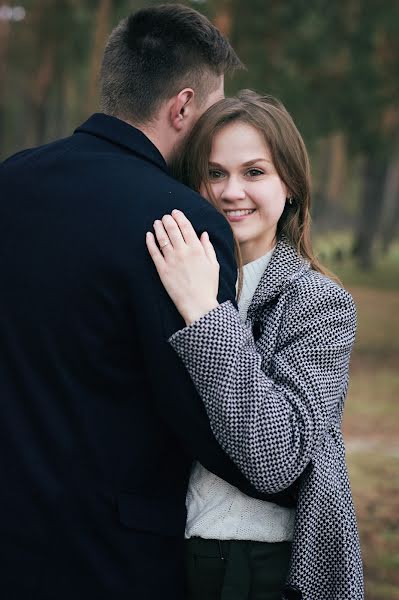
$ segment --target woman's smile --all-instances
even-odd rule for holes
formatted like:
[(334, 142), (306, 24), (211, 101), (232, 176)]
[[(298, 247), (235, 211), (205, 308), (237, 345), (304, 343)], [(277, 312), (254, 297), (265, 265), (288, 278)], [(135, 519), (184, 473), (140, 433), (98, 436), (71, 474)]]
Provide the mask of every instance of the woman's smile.
[(234, 209), (230, 209), (228, 210), (224, 210), (224, 212), (227, 218), (230, 222), (238, 222), (243, 220), (247, 218), (256, 212), (256, 209), (240, 209), (232, 210)]

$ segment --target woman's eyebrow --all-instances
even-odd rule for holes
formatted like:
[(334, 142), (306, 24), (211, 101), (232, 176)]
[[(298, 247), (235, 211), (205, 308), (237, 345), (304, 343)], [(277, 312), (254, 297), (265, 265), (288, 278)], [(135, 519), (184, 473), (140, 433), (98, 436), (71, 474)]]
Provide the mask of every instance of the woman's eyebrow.
[(266, 162), (271, 164), (271, 161), (263, 157), (261, 158), (259, 158), (253, 159), (242, 164), (242, 166), (250, 166), (258, 162)]
[[(262, 157), (263, 158), (258, 158), (252, 159), (243, 163), (242, 164), (241, 166), (245, 167), (250, 166), (256, 163), (261, 162), (266, 162), (272, 165), (272, 161), (271, 161), (266, 158)], [(214, 167), (218, 168), (223, 169), (223, 166), (217, 162), (209, 161), (208, 164), (210, 167)]]

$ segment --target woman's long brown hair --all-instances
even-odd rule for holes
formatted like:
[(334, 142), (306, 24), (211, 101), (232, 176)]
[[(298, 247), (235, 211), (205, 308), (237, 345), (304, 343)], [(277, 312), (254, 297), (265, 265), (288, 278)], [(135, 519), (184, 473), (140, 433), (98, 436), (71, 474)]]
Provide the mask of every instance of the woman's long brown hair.
[[(208, 162), (214, 137), (223, 127), (236, 121), (246, 123), (262, 133), (279, 177), (286, 186), (293, 203), (287, 202), (277, 227), (277, 238), (284, 236), (288, 243), (294, 247), (299, 255), (307, 259), (314, 270), (336, 279), (317, 259), (312, 248), (311, 235), (311, 183), (309, 159), (304, 142), (290, 115), (280, 101), (271, 96), (262, 96), (250, 90), (243, 90), (235, 97), (222, 99), (207, 110), (197, 122), (184, 144), (184, 148), (172, 168), (175, 176), (189, 186), (199, 192), (204, 185), (209, 201), (222, 213), (209, 185)], [(239, 268), (238, 291), (242, 286), (242, 261), (239, 246), (235, 239), (236, 258)]]

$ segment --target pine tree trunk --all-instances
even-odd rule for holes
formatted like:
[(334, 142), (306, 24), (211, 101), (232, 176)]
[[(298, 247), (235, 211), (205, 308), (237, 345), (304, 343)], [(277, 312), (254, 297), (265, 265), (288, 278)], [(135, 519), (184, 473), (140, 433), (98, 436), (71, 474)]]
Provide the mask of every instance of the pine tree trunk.
[(94, 111), (97, 104), (98, 94), (98, 79), (103, 49), (110, 29), (110, 25), (112, 4), (112, 0), (100, 0), (97, 12), (93, 41), (90, 63), (86, 107), (87, 115)]
[(313, 219), (323, 228), (325, 224), (325, 220), (326, 208), (328, 203), (327, 194), (327, 188), (329, 176), (330, 158), (330, 138), (324, 138), (319, 140), (317, 148), (318, 158), (317, 181), (315, 184), (313, 195), (314, 201), (312, 211)]
[(55, 46), (51, 43), (44, 49), (39, 67), (34, 78), (31, 95), (33, 116), (33, 128), (36, 146), (46, 142), (47, 105), (48, 94), (53, 80), (55, 60)]
[(342, 132), (332, 134), (330, 139), (331, 149), (331, 163), (329, 171), (329, 175), (327, 185), (328, 213), (335, 213), (339, 211), (343, 196), (345, 181), (345, 171), (347, 163), (346, 154), (346, 143), (345, 138)]
[(363, 166), (363, 192), (360, 201), (359, 208), (358, 227), (353, 248), (353, 255), (357, 260), (359, 267), (365, 270), (369, 270), (373, 267), (374, 251), (374, 246), (377, 236), (382, 213), (384, 187), (387, 170), (387, 162), (378, 157), (369, 154), (365, 159)]
[(7, 58), (9, 42), (10, 27), (10, 23), (4, 20), (0, 20), (0, 158), (4, 150), (5, 128), (5, 98), (6, 80)]
[(397, 232), (399, 225), (399, 146), (397, 146), (397, 151), (393, 153), (387, 170), (384, 194), (384, 199), (382, 215), (379, 234), (381, 240), (382, 250), (385, 254), (388, 252)]

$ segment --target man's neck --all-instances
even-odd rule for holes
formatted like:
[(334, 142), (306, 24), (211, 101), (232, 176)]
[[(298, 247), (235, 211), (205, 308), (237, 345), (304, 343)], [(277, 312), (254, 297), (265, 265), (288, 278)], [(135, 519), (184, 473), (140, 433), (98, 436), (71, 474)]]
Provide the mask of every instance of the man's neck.
[(156, 125), (138, 125), (133, 122), (126, 119), (123, 119), (126, 123), (134, 127), (139, 130), (151, 141), (161, 154), (167, 163), (172, 152), (173, 148), (170, 143), (171, 142), (167, 140), (167, 136), (162, 136), (157, 130)]

